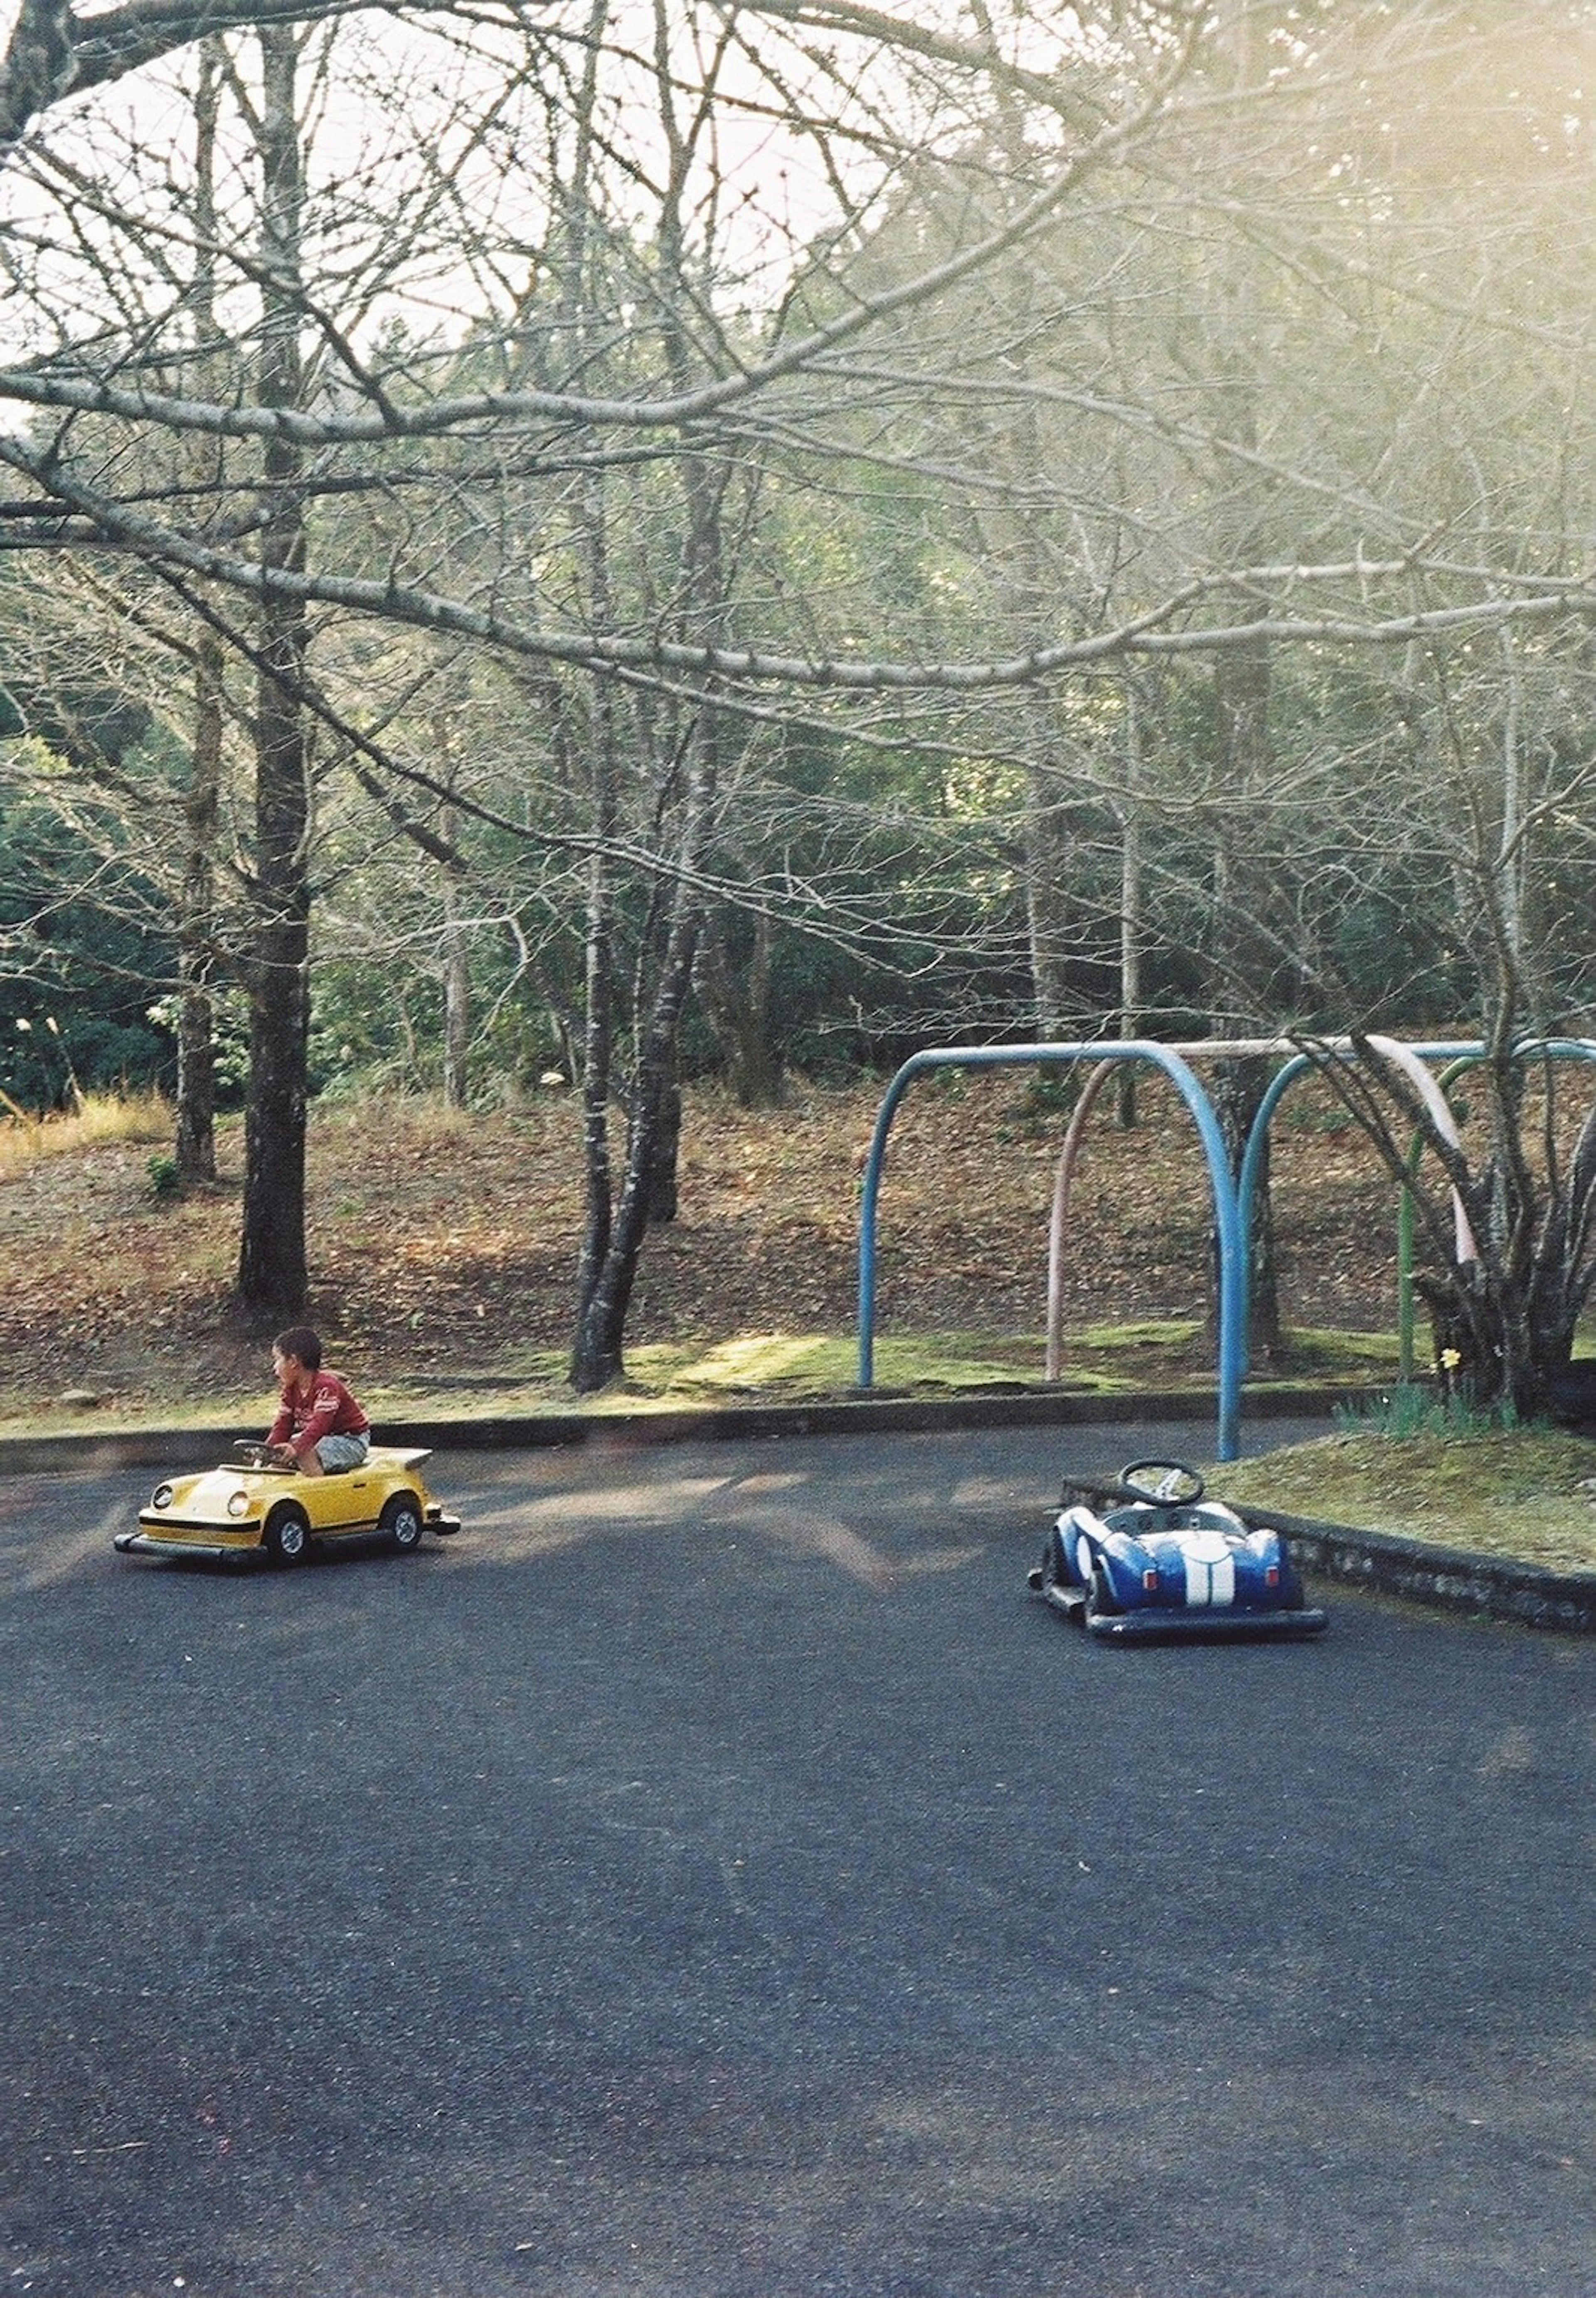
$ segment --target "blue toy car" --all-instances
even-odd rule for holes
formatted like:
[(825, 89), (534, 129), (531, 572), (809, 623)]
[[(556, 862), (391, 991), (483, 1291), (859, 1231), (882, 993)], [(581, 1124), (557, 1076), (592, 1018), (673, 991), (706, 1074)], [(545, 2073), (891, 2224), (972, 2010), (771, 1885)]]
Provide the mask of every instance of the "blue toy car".
[(1141, 1459), (1127, 1466), (1114, 1486), (1066, 1486), (1039, 1565), (1030, 1570), (1028, 1584), (1049, 1604), (1104, 1639), (1257, 1636), (1303, 1638), (1322, 1633), (1327, 1624), (1325, 1611), (1308, 1606), (1302, 1580), (1278, 1530), (1249, 1527), (1228, 1505), (1203, 1499), (1203, 1478), (1184, 1463)]

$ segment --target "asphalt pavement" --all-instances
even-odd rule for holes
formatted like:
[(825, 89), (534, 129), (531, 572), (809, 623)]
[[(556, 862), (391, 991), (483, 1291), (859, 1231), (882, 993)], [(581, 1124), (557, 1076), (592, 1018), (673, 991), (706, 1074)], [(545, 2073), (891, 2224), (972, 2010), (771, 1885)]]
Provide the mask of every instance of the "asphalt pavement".
[(1596, 2020), (1592, 1982), (1596, 1641), (1446, 1618), (1332, 1588), (1330, 1633), (1313, 1645), (1120, 1649), (1089, 1643), (1024, 1592), (1057, 1481), (1194, 1445), (1193, 1432), (1123, 1426), (437, 1456), (428, 1476), (467, 1526), (453, 1543), (248, 1575), (115, 1557), (110, 1544), (151, 1481), (142, 1470), (0, 1480), (0, 1922), (4, 1926), (0, 2210), (5, 2290), (52, 2298), (1588, 2298), (1596, 2286)]

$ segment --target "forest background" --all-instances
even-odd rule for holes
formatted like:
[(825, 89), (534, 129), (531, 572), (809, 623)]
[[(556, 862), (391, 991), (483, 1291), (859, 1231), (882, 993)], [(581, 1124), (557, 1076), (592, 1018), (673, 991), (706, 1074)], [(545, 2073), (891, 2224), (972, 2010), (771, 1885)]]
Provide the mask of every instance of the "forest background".
[[(364, 1298), (406, 1203), (376, 1232), (308, 1167), (312, 1104), (360, 1142), (548, 1135), (575, 1191), (557, 1261), (523, 1259), (501, 1296), (584, 1392), (612, 1385), (690, 1230), (682, 1202), (713, 1151), (682, 1127), (785, 1102), (778, 1139), (828, 1090), (847, 1112), (778, 1182), (778, 1220), (823, 1174), (831, 1223), (850, 1229), (867, 1081), (922, 1045), (1138, 1035), (1301, 1046), (1391, 1190), (1411, 1187), (1435, 1332), (1492, 1403), (1532, 1408), (1568, 1359), (1592, 1285), (1596, 1151), (1578, 1065), (1541, 1062), (1545, 1039), (1582, 1038), (1592, 1004), (1593, 11), (1580, 1), (919, 6), (886, 12), (838, 0), (327, 7), (319, 0), (21, 4), (0, 69), (0, 1087), (16, 1127), (116, 1084), (172, 1094), (171, 1220), (227, 1204), (235, 1254), (188, 1273), (211, 1325), (247, 1341), (311, 1304), (335, 1324)], [(1460, 1137), (1368, 1038), (1477, 1039), (1485, 1051)], [(1261, 1355), (1286, 1352), (1269, 1175), (1254, 1271)], [(1234, 1145), (1271, 1066), (1261, 1054), (1207, 1064)], [(1126, 1087), (1127, 1184), (1156, 1170), (1163, 1102)], [(36, 1353), (67, 1329), (65, 1302), (12, 1283), (9, 1310)], [(949, 1159), (947, 1218), (977, 1234), (991, 1161)], [(412, 1274), (411, 1318), (434, 1317), (459, 1272), (445, 1241)], [(157, 1296), (79, 1249), (136, 1324)], [(530, 1225), (525, 1174), (500, 1225)]]

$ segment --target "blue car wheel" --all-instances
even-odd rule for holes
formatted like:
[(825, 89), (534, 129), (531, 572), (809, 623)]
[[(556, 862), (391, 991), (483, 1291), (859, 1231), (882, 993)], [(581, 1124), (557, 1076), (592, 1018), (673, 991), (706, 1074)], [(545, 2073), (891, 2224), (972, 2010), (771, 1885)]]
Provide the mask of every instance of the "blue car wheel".
[(1121, 1613), (1124, 1609), (1115, 1596), (1105, 1568), (1102, 1563), (1094, 1564), (1090, 1577), (1087, 1609), (1088, 1616), (1101, 1616)]

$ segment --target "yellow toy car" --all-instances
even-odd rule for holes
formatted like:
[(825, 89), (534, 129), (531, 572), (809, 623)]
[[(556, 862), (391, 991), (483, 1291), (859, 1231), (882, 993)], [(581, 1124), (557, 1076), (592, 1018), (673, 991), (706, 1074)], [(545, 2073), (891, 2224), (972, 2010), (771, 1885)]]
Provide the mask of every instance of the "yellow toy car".
[(272, 1460), (264, 1445), (241, 1445), (239, 1462), (161, 1483), (139, 1514), (138, 1529), (113, 1535), (118, 1552), (236, 1562), (261, 1558), (281, 1566), (302, 1562), (316, 1548), (379, 1536), (399, 1552), (414, 1551), (428, 1530), (441, 1537), (457, 1533), (461, 1523), (433, 1500), (419, 1470), (429, 1451), (373, 1446), (362, 1466), (310, 1477)]

